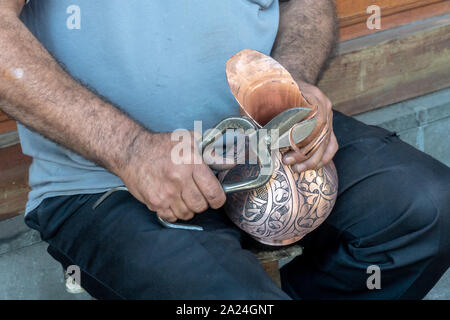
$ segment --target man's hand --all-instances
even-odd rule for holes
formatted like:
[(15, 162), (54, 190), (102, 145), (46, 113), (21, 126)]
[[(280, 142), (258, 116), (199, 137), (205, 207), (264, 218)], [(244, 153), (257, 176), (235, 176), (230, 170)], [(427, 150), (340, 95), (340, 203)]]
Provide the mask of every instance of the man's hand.
[[(321, 127), (325, 124), (330, 129), (328, 134), (318, 149), (311, 152), (305, 156), (292, 152), (284, 157), (284, 163), (289, 164), (293, 163), (293, 169), (298, 172), (323, 166), (331, 160), (338, 148), (337, 141), (332, 129), (333, 116), (331, 102), (318, 88), (312, 85), (317, 83), (321, 72), (337, 41), (337, 21), (334, 0), (292, 0), (287, 2), (280, 2), (280, 20), (278, 34), (272, 52), (272, 57), (282, 64), (293, 76), (306, 99), (312, 104), (318, 107), (317, 116), (318, 120), (317, 127)], [(321, 132), (315, 132), (312, 136), (316, 139)]]
[[(329, 129), (327, 134), (324, 139), (319, 148), (310, 154), (306, 155), (293, 151), (286, 154), (283, 158), (283, 162), (287, 165), (291, 165), (293, 170), (297, 172), (320, 168), (331, 161), (338, 149), (338, 143), (333, 131), (333, 114), (331, 101), (323, 94), (321, 90), (316, 87), (305, 82), (298, 82), (298, 86), (306, 99), (310, 104), (317, 106), (317, 127), (324, 127)], [(321, 129), (318, 133), (319, 135), (322, 131)]]
[[(193, 133), (190, 139), (184, 139), (180, 142), (172, 141), (170, 133), (155, 133), (143, 132), (134, 142), (129, 163), (120, 176), (134, 197), (145, 204), (151, 210), (156, 212), (162, 218), (173, 223), (176, 219), (187, 220), (193, 218), (195, 213), (201, 213), (209, 207), (216, 209), (220, 207), (225, 203), (226, 197), (221, 185), (211, 170), (203, 161), (199, 164), (194, 164), (193, 158), (194, 154), (200, 155)], [(191, 150), (191, 154), (184, 154), (185, 158), (182, 164), (172, 158), (172, 151), (175, 146), (181, 143), (185, 145), (180, 148), (184, 150)], [(201, 155), (197, 158), (201, 161)]]
[[(210, 169), (204, 163), (196, 164), (176, 164), (171, 161), (171, 151), (176, 142), (171, 141), (170, 134), (163, 134), (152, 133), (124, 113), (117, 107), (101, 98), (83, 86), (66, 73), (17, 17), (23, 4), (23, 0), (0, 0), (0, 105), (3, 111), (35, 131), (104, 167), (121, 178), (134, 196), (163, 218), (169, 221), (192, 218), (194, 214), (206, 210), (209, 206), (216, 208), (222, 206), (225, 200), (223, 189)], [(16, 77), (14, 71), (19, 65), (24, 76)], [(194, 150), (195, 144), (192, 138), (188, 145)]]

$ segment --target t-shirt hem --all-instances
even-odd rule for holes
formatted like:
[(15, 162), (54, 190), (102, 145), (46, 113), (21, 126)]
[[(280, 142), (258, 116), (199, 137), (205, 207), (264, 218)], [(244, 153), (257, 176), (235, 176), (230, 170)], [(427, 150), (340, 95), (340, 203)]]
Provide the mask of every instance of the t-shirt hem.
[(84, 194), (91, 194), (104, 193), (110, 190), (110, 189), (123, 186), (118, 184), (119, 185), (115, 185), (105, 188), (93, 189), (81, 190), (77, 190), (61, 192), (51, 192), (47, 193), (36, 199), (30, 200), (27, 202), (25, 210), (25, 216), (30, 212), (36, 209), (45, 199), (54, 197), (63, 196), (72, 196)]

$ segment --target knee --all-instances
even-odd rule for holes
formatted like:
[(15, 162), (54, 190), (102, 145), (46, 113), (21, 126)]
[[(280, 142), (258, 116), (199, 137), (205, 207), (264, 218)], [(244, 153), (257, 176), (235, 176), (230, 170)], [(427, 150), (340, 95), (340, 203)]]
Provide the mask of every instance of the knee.
[(421, 252), (416, 252), (418, 258), (428, 252), (429, 259), (447, 267), (450, 263), (450, 212), (450, 182), (449, 175), (440, 175), (427, 179), (423, 184), (424, 193), (417, 193), (416, 199), (412, 202), (416, 209), (412, 222), (418, 222), (423, 234), (422, 238), (419, 240), (422, 244), (422, 248), (427, 248)]
[[(355, 192), (365, 196), (358, 201), (354, 200), (353, 208), (360, 213), (357, 222), (345, 229), (352, 235), (351, 239), (360, 245), (377, 246), (383, 246), (389, 243), (401, 243), (409, 245), (414, 243), (435, 242), (439, 237), (439, 233), (443, 224), (448, 223), (449, 209), (449, 191), (441, 187), (442, 182), (439, 177), (424, 176), (411, 168), (395, 166), (390, 168), (386, 168), (362, 182), (359, 188), (355, 187)], [(368, 241), (363, 243), (360, 241)]]
[(445, 224), (450, 227), (449, 222), (450, 224), (450, 169), (446, 170), (444, 167), (442, 172), (437, 172), (424, 168), (418, 171), (416, 167), (405, 171), (405, 176), (410, 177), (408, 182), (411, 186), (411, 192), (405, 196), (413, 207), (422, 209), (417, 211), (422, 211), (435, 218), (439, 218), (439, 222)]
[(424, 229), (436, 225), (436, 227), (441, 223), (445, 222), (445, 216), (448, 215), (449, 208), (450, 191), (443, 187), (443, 180), (441, 176), (431, 175), (426, 173), (427, 169), (419, 173), (414, 166), (410, 168), (402, 168), (399, 179), (404, 179), (403, 188), (396, 190), (395, 177), (392, 185), (394, 193), (397, 198), (397, 203), (404, 208), (403, 212), (408, 213), (407, 226), (414, 226), (419, 229)]
[(441, 255), (445, 250), (450, 257), (450, 245), (443, 245), (450, 242), (450, 237), (448, 231), (450, 228), (450, 177), (449, 172), (443, 172), (440, 174), (435, 174), (424, 168), (420, 171), (413, 167), (411, 168), (403, 168), (401, 174), (405, 180), (404, 188), (394, 191), (395, 187), (395, 182), (392, 190), (397, 198), (399, 216), (402, 223), (398, 229), (402, 229), (405, 236), (411, 237), (411, 242), (428, 246), (428, 252), (433, 256)]

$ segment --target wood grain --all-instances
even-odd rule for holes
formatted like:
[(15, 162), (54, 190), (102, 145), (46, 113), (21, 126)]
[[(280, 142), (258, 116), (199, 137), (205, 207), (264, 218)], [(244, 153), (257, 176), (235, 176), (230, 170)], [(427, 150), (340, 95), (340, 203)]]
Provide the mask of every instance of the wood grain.
[(278, 261), (273, 261), (269, 262), (262, 263), (262, 265), (266, 272), (277, 285), (281, 288), (281, 278), (279, 268)]
[(338, 54), (332, 61), (319, 84), (319, 86), (332, 101), (336, 109), (347, 114), (356, 114), (415, 97), (441, 89), (450, 87), (450, 15), (444, 15), (360, 38), (340, 43)]
[(28, 169), (31, 163), (31, 158), (23, 155), (19, 144), (13, 146), (1, 149), (0, 150), (0, 220), (4, 220), (23, 213), (25, 206), (29, 189), (28, 184)]
[(7, 115), (0, 110), (0, 134), (11, 131), (16, 130), (17, 128), (15, 121), (10, 119)]
[(1, 121), (0, 124), (0, 134), (1, 134), (12, 131), (17, 130), (17, 126), (15, 121), (13, 120), (8, 120), (4, 121)]
[(383, 16), (381, 20), (381, 29), (367, 29), (366, 20), (359, 23), (346, 26), (341, 26), (339, 30), (339, 37), (340, 41), (345, 41), (370, 34), (390, 29), (418, 21), (450, 13), (450, 1), (443, 2), (438, 2), (426, 6), (415, 8), (388, 16)]
[(6, 114), (4, 114), (0, 109), (0, 122), (7, 120), (8, 120), (8, 118)]
[(11, 131), (4, 133), (0, 134), (0, 149), (14, 145), (19, 143), (19, 136), (17, 131)]
[(444, 2), (447, 0), (335, 0), (340, 26), (343, 27), (359, 23), (366, 21), (369, 16), (366, 11), (370, 5), (378, 5), (381, 9), (381, 14), (383, 18), (396, 13), (432, 4), (433, 3)]

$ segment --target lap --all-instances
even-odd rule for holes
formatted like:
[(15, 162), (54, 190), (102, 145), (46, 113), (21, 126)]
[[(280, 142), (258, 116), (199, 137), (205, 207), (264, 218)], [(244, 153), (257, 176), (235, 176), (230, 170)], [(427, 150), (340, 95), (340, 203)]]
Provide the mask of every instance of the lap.
[[(46, 199), (26, 220), (40, 230), (44, 240), (50, 243), (49, 252), (64, 265), (74, 264), (79, 265), (87, 282), (83, 284), (99, 298), (143, 298), (170, 299), (243, 298), (256, 299), (287, 298), (267, 276), (253, 255), (241, 247), (240, 233), (220, 211), (208, 211), (196, 217), (192, 223), (203, 225), (205, 232), (163, 229), (158, 223), (155, 215), (126, 192), (117, 192), (94, 211), (90, 208), (100, 195), (84, 195)], [(418, 256), (416, 250), (432, 256), (437, 247), (449, 250), (448, 243), (440, 237), (442, 225), (449, 225), (449, 168), (399, 140), (395, 134), (380, 128), (368, 126), (354, 119), (335, 112), (334, 128), (340, 147), (334, 159), (339, 177), (339, 192), (335, 207), (325, 222), (299, 242), (305, 247), (304, 256), (296, 260), (302, 265), (290, 264), (290, 274), (304, 273), (305, 277), (299, 280), (299, 286), (309, 281), (323, 294), (327, 289), (318, 285), (317, 275), (320, 268), (336, 270), (333, 278), (351, 279), (357, 271), (358, 277), (365, 278), (364, 268), (371, 263), (390, 263), (390, 252), (401, 249), (401, 254), (395, 259), (406, 267)], [(327, 261), (309, 269), (305, 261)], [(352, 255), (352, 261), (342, 261)], [(400, 281), (401, 276), (395, 273), (395, 277)]]
[[(304, 247), (304, 254), (282, 269), (283, 286), (294, 296), (308, 298), (380, 298), (389, 299), (399, 297), (420, 298), (426, 293), (448, 267), (450, 258), (450, 240), (447, 230), (450, 226), (450, 169), (436, 160), (401, 141), (396, 134), (377, 127), (369, 126), (335, 111), (334, 128), (339, 144), (339, 149), (334, 159), (339, 179), (338, 196), (332, 212), (323, 224), (299, 241)], [(366, 268), (374, 263), (381, 268), (383, 276), (383, 290), (367, 290), (366, 283), (367, 275)]]
[(49, 252), (64, 265), (74, 264), (79, 266), (82, 272), (81, 285), (97, 298), (194, 299), (282, 299), (287, 297), (267, 275), (253, 254), (241, 248), (239, 231), (218, 211), (208, 211), (198, 216), (192, 223), (202, 224), (206, 231), (194, 231), (167, 229), (160, 226), (156, 219), (156, 215), (126, 192), (115, 192), (93, 212), (92, 205), (100, 195), (86, 195), (48, 199), (33, 214), (37, 217), (44, 240), (50, 244)]
[[(334, 210), (327, 222), (341, 230), (345, 230), (359, 237), (395, 226), (394, 222), (409, 218), (410, 227), (415, 228), (414, 224), (427, 224), (433, 222), (442, 207), (449, 209), (450, 204), (449, 199), (450, 168), (422, 152), (405, 143), (394, 133), (378, 127), (368, 126), (350, 117), (335, 112), (334, 128), (340, 146), (334, 160), (338, 172), (339, 182), (338, 196)], [(425, 208), (425, 210), (403, 210), (412, 205)], [(365, 227), (358, 232), (355, 227), (363, 223)]]

